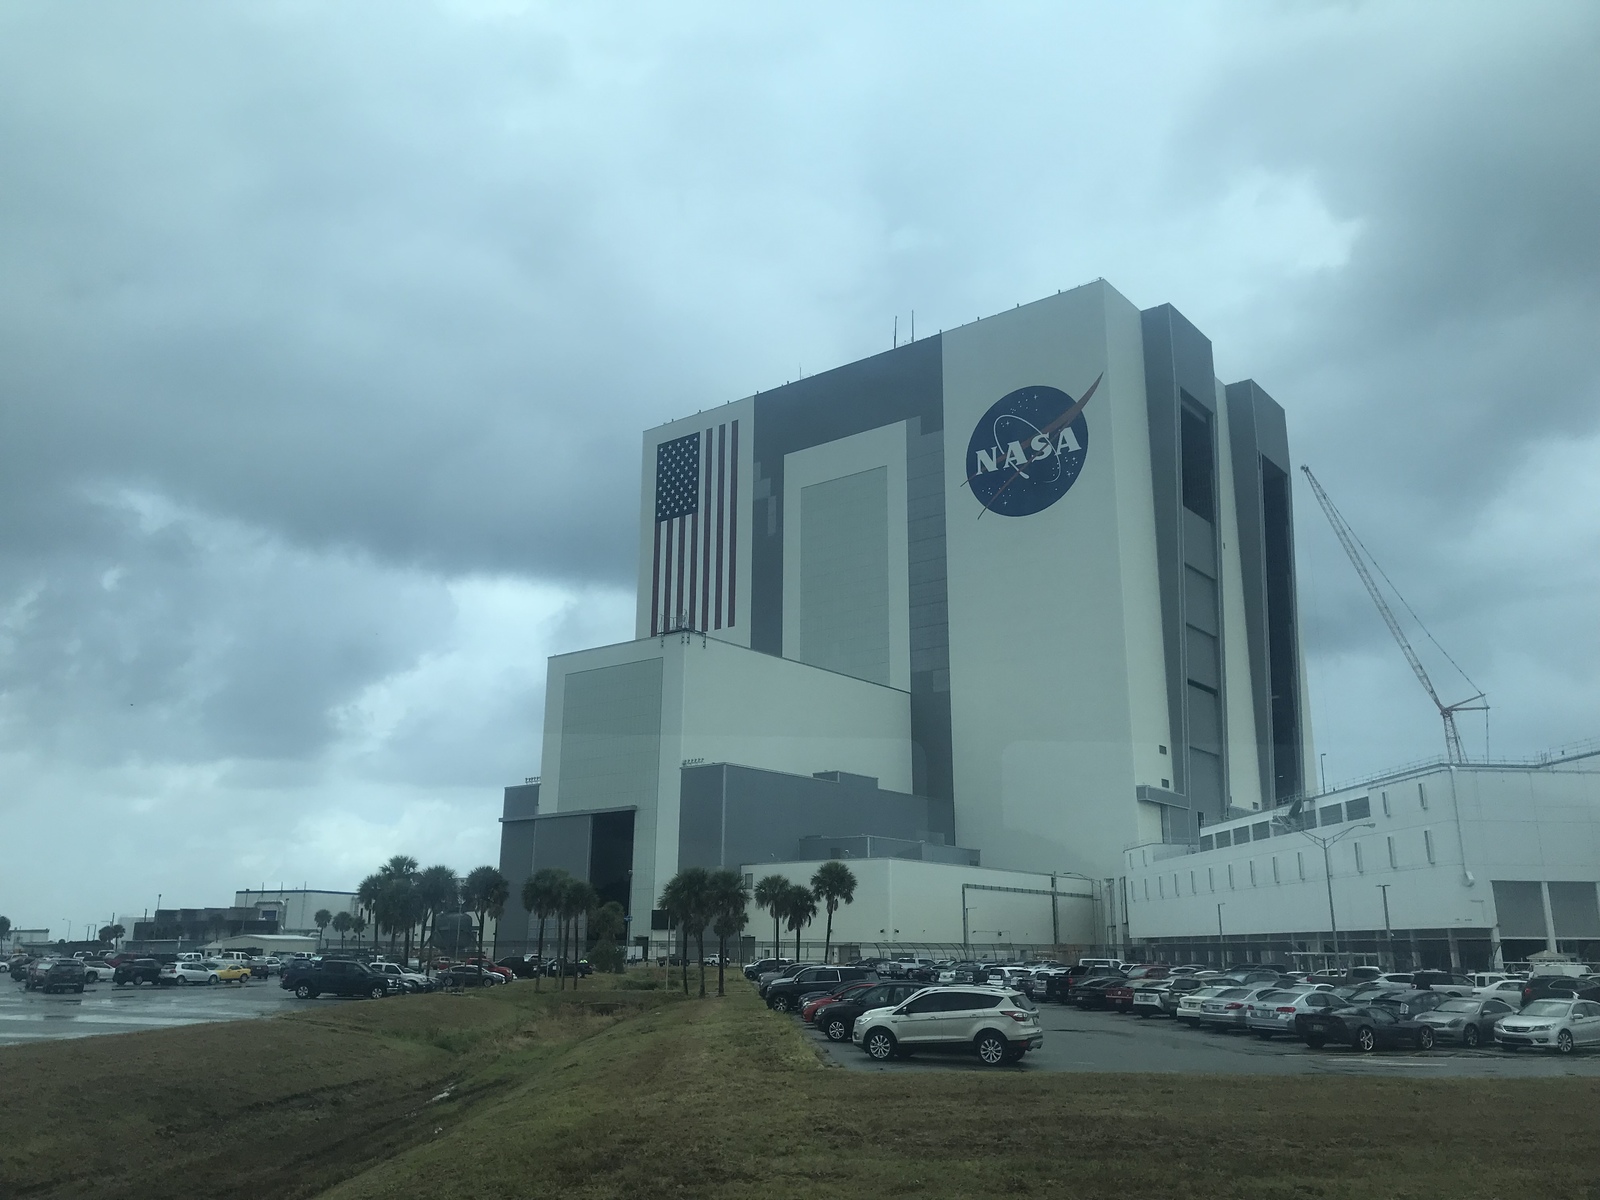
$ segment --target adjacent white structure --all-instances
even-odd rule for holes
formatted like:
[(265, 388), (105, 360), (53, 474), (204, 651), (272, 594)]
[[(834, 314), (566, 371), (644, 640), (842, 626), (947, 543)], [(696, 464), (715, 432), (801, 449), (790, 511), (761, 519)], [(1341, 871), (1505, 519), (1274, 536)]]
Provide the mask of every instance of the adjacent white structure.
[(1474, 968), (1498, 967), (1542, 950), (1561, 951), (1594, 962), (1600, 957), (1600, 748), (1551, 754), (1540, 763), (1454, 765), (1435, 762), (1311, 798), (1294, 814), (1287, 808), (1208, 826), (1194, 848), (1149, 844), (1127, 850), (1110, 940), (1143, 942), (1155, 956), (1175, 961), (1312, 961), (1332, 955), (1337, 927), (1340, 951), (1377, 961)]

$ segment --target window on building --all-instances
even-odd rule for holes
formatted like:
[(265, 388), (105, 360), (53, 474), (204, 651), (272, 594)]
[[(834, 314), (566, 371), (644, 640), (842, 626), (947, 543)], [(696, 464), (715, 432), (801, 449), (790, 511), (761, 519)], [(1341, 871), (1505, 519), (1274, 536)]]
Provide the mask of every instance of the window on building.
[(1392, 816), (1391, 811), (1389, 798), (1385, 790), (1381, 795), (1382, 810), (1385, 817)]
[(1214, 869), (1209, 867), (1208, 867), (1207, 871), (1208, 875), (1208, 888), (1213, 894), (1215, 890)]
[(1218, 848), (1228, 847), (1232, 841), (1231, 831), (1223, 830), (1215, 833), (1215, 843)]
[(1431, 830), (1424, 830), (1424, 844), (1426, 857), (1429, 864), (1433, 864), (1435, 860), (1434, 842), (1431, 834)]
[(1426, 791), (1424, 783), (1419, 782), (1417, 786), (1420, 807), (1425, 811), (1428, 807), (1428, 803)]
[(1339, 803), (1321, 807), (1318, 811), (1318, 826), (1326, 826), (1339, 823), (1343, 820), (1342, 813), (1342, 807)]
[(1227, 870), (1228, 882), (1228, 886), (1230, 890), (1234, 890), (1234, 869), (1232, 864), (1228, 864)]
[(1159, 898), (1165, 898), (1164, 883), (1164, 878), (1158, 878), (1158, 894)]
[(1271, 860), (1273, 880), (1274, 884), (1281, 883), (1279, 869), (1278, 858), (1274, 855)]
[(1183, 506), (1207, 521), (1214, 521), (1214, 493), (1213, 472), (1214, 454), (1210, 414), (1188, 402), (1182, 405), (1180, 418), (1181, 496)]
[(1252, 839), (1258, 841), (1270, 839), (1271, 834), (1271, 829), (1270, 822), (1260, 822), (1251, 826)]
[(1371, 812), (1370, 797), (1363, 797), (1348, 801), (1345, 805), (1346, 820), (1362, 820), (1370, 818)]
[(1298, 877), (1302, 882), (1306, 878), (1304, 866), (1304, 856), (1303, 852), (1296, 851)]
[(1175, 872), (1173, 877), (1174, 881), (1174, 895), (1175, 897), (1181, 894), (1179, 883), (1179, 875)]
[(1397, 868), (1397, 859), (1395, 839), (1391, 836), (1386, 839), (1389, 865), (1391, 869)]
[(1195, 871), (1191, 870), (1190, 874), (1191, 878), (1191, 894), (1197, 894), (1196, 873)]
[(1256, 886), (1256, 869), (1255, 860), (1249, 860), (1249, 880), (1252, 887)]
[(1202, 835), (1199, 840), (1199, 847), (1200, 851), (1208, 851), (1212, 849), (1214, 845), (1214, 839), (1212, 835)]
[(1354, 857), (1356, 869), (1358, 873), (1364, 873), (1364, 863), (1361, 843), (1358, 841), (1353, 844)]

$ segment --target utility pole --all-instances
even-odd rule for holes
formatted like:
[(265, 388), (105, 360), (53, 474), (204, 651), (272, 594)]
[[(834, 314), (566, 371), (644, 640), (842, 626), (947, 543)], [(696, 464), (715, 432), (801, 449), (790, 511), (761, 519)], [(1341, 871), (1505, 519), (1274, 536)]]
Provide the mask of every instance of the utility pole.
[(1340, 840), (1363, 829), (1376, 828), (1376, 823), (1371, 821), (1349, 826), (1333, 836), (1324, 837), (1304, 829), (1296, 829), (1282, 818), (1274, 818), (1274, 822), (1284, 828), (1299, 832), (1321, 848), (1324, 856), (1325, 878), (1333, 945), (1334, 965), (1337, 966), (1340, 953), (1338, 932), (1331, 881), (1331, 859), (1329, 848)]
[(1378, 884), (1382, 896), (1385, 930), (1385, 939), (1389, 970), (1395, 970), (1391, 924), (1387, 893), (1390, 884)]
[(1226, 966), (1226, 958), (1223, 927), (1223, 909), (1225, 902), (1218, 902), (1216, 906), (1217, 910), (1218, 933), (1219, 937), (1219, 966)]

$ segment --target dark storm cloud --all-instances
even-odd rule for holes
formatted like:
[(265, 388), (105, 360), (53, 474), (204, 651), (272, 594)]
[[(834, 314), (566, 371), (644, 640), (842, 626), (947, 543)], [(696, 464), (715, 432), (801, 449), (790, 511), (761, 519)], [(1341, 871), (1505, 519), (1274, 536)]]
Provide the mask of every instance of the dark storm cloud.
[[(640, 429), (887, 347), (895, 314), (929, 332), (1102, 275), (1142, 306), (1172, 301), (1214, 338), (1223, 375), (1254, 375), (1288, 408), (1293, 442), (1438, 635), (1495, 699), (1504, 746), (1525, 750), (1595, 731), (1599, 537), (1594, 330), (1600, 323), (1594, 12), (1574, 6), (1457, 10), (1396, 6), (995, 8), (931, 15), (925, 6), (799, 10), (291, 4), (4, 7), (0, 16), (0, 748), (8, 829), (46, 843), (75, 821), (118, 834), (94, 903), (116, 903), (118, 887), (188, 888), (195, 904), (262, 877), (347, 885), (386, 853), (437, 846), (462, 868), (492, 856), (497, 785), (537, 771), (545, 654), (630, 636)], [(1429, 753), (1438, 723), (1303, 489), (1296, 497), (1317, 738), (1347, 773)], [(64, 911), (69, 892), (37, 877), (43, 911)]]

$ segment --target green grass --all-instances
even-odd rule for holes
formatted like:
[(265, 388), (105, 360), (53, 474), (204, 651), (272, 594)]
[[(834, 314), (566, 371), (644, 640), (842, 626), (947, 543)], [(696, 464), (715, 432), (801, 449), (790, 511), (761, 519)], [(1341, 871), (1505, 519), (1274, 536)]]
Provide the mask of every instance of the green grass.
[[(340, 1005), (285, 1018), (0, 1051), (0, 1195), (174, 1195), (175, 1172), (192, 1168), (278, 1197), (325, 1194), (344, 1199), (417, 1195), (447, 1182), (450, 1193), (480, 1197), (695, 1197), (928, 1196), (1329, 1197), (1591, 1197), (1600, 1167), (1599, 1082), (1587, 1079), (1416, 1081), (1395, 1078), (1134, 1076), (951, 1072), (848, 1072), (823, 1066), (789, 1020), (766, 1012), (742, 980), (730, 980), (727, 999), (685, 1000), (671, 988), (533, 994), (524, 984), (479, 995)], [(199, 1061), (215, 1086), (202, 1092), (177, 1086)]]

